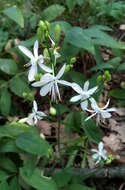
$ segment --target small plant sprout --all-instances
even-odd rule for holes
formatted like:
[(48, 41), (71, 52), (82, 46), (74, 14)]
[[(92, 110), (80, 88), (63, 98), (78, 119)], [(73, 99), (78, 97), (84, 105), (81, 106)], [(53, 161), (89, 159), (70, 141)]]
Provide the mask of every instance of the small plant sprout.
[(91, 104), (91, 106), (93, 110), (86, 109), (86, 111), (91, 112), (89, 113), (93, 113), (93, 114), (85, 119), (85, 121), (86, 121), (93, 117), (97, 114), (97, 123), (101, 120), (99, 119), (104, 119), (112, 117), (110, 116), (112, 115), (108, 112), (112, 112), (116, 110), (115, 108), (111, 108), (107, 109), (107, 108), (109, 104), (109, 99), (105, 106), (101, 107), (103, 106), (99, 107), (94, 99), (95, 98), (90, 98)]
[(46, 116), (47, 115), (43, 112), (39, 111), (37, 111), (38, 109), (36, 101), (34, 99), (33, 104), (33, 106), (32, 113), (29, 114), (28, 119), (28, 120), (32, 120), (33, 119), (34, 120), (34, 124), (37, 124), (38, 120), (44, 119), (42, 118)]
[(84, 84), (83, 90), (78, 84), (74, 83), (72, 83), (72, 88), (80, 95), (77, 95), (71, 98), (70, 100), (71, 102), (75, 102), (80, 100), (81, 102), (81, 108), (84, 110), (86, 110), (88, 106), (88, 100), (92, 94), (96, 91), (98, 87), (96, 86), (88, 90), (89, 86), (89, 81), (86, 81)]
[(31, 82), (35, 80), (35, 74), (37, 74), (37, 67), (38, 65), (45, 71), (49, 73), (53, 72), (52, 71), (52, 69), (51, 69), (45, 65), (43, 64), (44, 60), (44, 58), (42, 54), (40, 55), (38, 55), (38, 41), (36, 40), (34, 44), (34, 49), (33, 47), (34, 54), (33, 56), (32, 52), (25, 47), (20, 45), (21, 46), (18, 46), (21, 51), (28, 57), (30, 58), (30, 62), (26, 65), (31, 66), (29, 72), (28, 76), (28, 80)]
[(98, 145), (98, 150), (96, 149), (91, 149), (92, 152), (96, 154), (91, 155), (93, 156), (92, 157), (95, 161), (96, 159), (96, 164), (98, 164), (103, 158), (103, 160), (107, 160), (107, 156), (106, 155), (107, 152), (104, 148), (104, 143), (102, 142), (101, 141)]
[(71, 86), (71, 83), (64, 80), (59, 80), (62, 76), (65, 70), (66, 66), (65, 63), (62, 68), (60, 70), (56, 76), (55, 77), (53, 73), (53, 75), (49, 73), (44, 74), (40, 81), (38, 82), (34, 82), (32, 85), (32, 86), (37, 87), (43, 86), (42, 87), (40, 91), (40, 95), (42, 96), (46, 96), (49, 92), (51, 95), (51, 100), (55, 102), (56, 100), (57, 95), (60, 101), (61, 99), (60, 94), (58, 86), (58, 83), (63, 85), (70, 86)]

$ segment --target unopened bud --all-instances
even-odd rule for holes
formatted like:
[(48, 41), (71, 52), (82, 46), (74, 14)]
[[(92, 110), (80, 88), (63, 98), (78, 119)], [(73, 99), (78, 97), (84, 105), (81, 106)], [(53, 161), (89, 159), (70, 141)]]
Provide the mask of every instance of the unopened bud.
[(100, 74), (97, 78), (97, 84), (99, 84), (102, 80), (102, 76)]
[(104, 80), (104, 82), (107, 82), (111, 80), (111, 75), (109, 71), (105, 71), (103, 76)]
[(46, 29), (48, 32), (49, 34), (50, 32), (50, 23), (47, 21), (43, 22), (45, 23)]
[(122, 80), (120, 87), (121, 85), (121, 88), (125, 89), (125, 82), (123, 81)]
[(76, 62), (76, 58), (74, 57), (70, 59), (70, 64), (72, 64)]
[(26, 99), (28, 95), (26, 92), (23, 92), (23, 96), (25, 100)]
[(70, 64), (71, 65), (66, 65), (65, 72), (66, 73), (74, 66)]
[(61, 28), (59, 24), (56, 24), (54, 28), (54, 37), (56, 44), (58, 44), (60, 39), (61, 32)]
[(52, 115), (56, 115), (56, 109), (54, 107), (50, 107), (50, 114)]
[(40, 80), (42, 76), (42, 74), (41, 73), (37, 73), (36, 75), (35, 73), (35, 81), (40, 81)]

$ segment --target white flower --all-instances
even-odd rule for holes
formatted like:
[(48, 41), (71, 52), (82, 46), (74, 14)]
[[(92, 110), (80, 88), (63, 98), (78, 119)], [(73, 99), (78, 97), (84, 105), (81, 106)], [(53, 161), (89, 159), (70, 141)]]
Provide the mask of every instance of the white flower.
[(88, 120), (97, 114), (97, 121), (98, 123), (101, 118), (103, 119), (112, 117), (111, 116), (111, 114), (109, 112), (115, 111), (117, 109), (113, 108), (105, 109), (107, 108), (109, 104), (109, 99), (105, 106), (101, 107), (99, 107), (94, 99), (95, 98), (92, 98), (90, 99), (91, 103), (91, 108), (92, 106), (93, 110), (86, 109), (87, 111), (93, 113), (93, 114), (85, 119), (86, 122)]
[(90, 150), (96, 154), (91, 155), (93, 156), (91, 157), (95, 160), (97, 160), (96, 163), (97, 165), (101, 160), (102, 159), (107, 160), (107, 156), (106, 155), (107, 152), (104, 148), (103, 150), (104, 144), (105, 143), (101, 142), (98, 144), (98, 150), (96, 149), (92, 149)]
[(33, 119), (34, 120), (34, 124), (36, 124), (38, 120), (44, 119), (42, 118), (46, 116), (47, 115), (43, 112), (39, 111), (37, 111), (38, 109), (36, 101), (34, 99), (33, 104), (33, 108), (32, 113), (29, 114), (27, 122), (32, 120)]
[(35, 80), (34, 76), (35, 76), (36, 73), (37, 75), (37, 68), (38, 64), (44, 71), (51, 73), (52, 71), (52, 69), (51, 69), (45, 65), (43, 64), (44, 60), (44, 59), (43, 55), (38, 55), (38, 41), (36, 40), (34, 44), (34, 49), (33, 47), (34, 52), (34, 56), (32, 53), (32, 52), (25, 47), (20, 45), (21, 46), (18, 46), (21, 51), (28, 57), (30, 58), (30, 63), (29, 61), (28, 66), (31, 66), (30, 71), (29, 69), (28, 80), (31, 81)]
[(52, 101), (56, 101), (56, 96), (60, 97), (58, 98), (61, 99), (60, 96), (59, 88), (58, 87), (58, 83), (61, 84), (68, 86), (72, 86), (70, 85), (72, 84), (64, 80), (59, 80), (62, 76), (65, 70), (66, 65), (64, 64), (62, 68), (60, 70), (56, 76), (53, 75), (48, 73), (43, 75), (40, 81), (33, 83), (32, 86), (37, 87), (43, 86), (40, 91), (40, 95), (42, 96), (46, 96), (49, 92), (51, 95), (51, 97)]
[(49, 48), (50, 50), (54, 48), (53, 52), (53, 53), (57, 59), (58, 58), (61, 56), (58, 52), (57, 53), (58, 47), (56, 49), (55, 44), (55, 43), (49, 35), (50, 42), (51, 40), (52, 46), (53, 48)]
[(92, 94), (96, 91), (98, 87), (96, 86), (88, 90), (89, 86), (89, 81), (86, 81), (84, 84), (83, 90), (78, 84), (74, 83), (72, 83), (72, 88), (80, 95), (77, 95), (71, 98), (70, 100), (71, 102), (75, 102), (79, 100), (81, 100), (81, 108), (84, 110), (86, 110), (88, 106), (88, 100)]

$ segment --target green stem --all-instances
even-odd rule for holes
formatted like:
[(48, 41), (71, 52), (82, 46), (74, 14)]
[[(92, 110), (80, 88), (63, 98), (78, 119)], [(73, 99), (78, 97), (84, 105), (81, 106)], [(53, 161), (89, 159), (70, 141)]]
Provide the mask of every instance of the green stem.
[[(60, 156), (60, 132), (61, 124), (61, 120), (60, 113), (58, 113), (58, 140), (57, 138), (58, 144), (58, 150)], [(60, 112), (60, 111), (59, 110), (59, 112)]]
[(85, 143), (85, 148), (83, 156), (83, 159), (81, 164), (81, 168), (85, 168), (85, 164), (87, 156), (88, 143), (88, 138)]

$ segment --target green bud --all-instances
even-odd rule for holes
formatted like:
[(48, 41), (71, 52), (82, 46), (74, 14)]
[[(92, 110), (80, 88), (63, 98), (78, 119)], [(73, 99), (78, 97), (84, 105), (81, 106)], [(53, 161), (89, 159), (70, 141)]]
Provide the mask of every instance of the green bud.
[(61, 32), (61, 28), (59, 24), (56, 24), (54, 28), (54, 37), (56, 44), (58, 44), (60, 39)]
[(105, 71), (103, 76), (104, 80), (104, 82), (107, 82), (111, 80), (111, 75), (109, 71)]
[(70, 64), (72, 64), (76, 62), (76, 58), (74, 57), (70, 59)]
[(26, 99), (28, 95), (26, 92), (23, 92), (23, 96), (25, 100)]
[(109, 155), (108, 156), (108, 157), (106, 161), (106, 164), (110, 164), (114, 159), (113, 155), (111, 154)]
[(54, 107), (50, 107), (50, 111), (49, 109), (51, 115), (56, 115), (56, 109)]
[(102, 80), (102, 76), (100, 74), (97, 78), (97, 84), (99, 84)]
[(47, 21), (43, 22), (45, 23), (46, 29), (49, 33), (50, 31), (50, 23)]
[(65, 72), (66, 73), (74, 66), (70, 64), (71, 65), (66, 65)]
[(39, 27), (44, 30), (46, 30), (46, 27), (44, 22), (42, 21), (39, 22)]
[(42, 76), (42, 74), (41, 73), (37, 73), (36, 75), (35, 73), (35, 79), (36, 81), (40, 81), (40, 80)]
[(31, 102), (35, 101), (34, 100), (34, 95), (31, 93), (29, 93), (28, 96), (28, 100)]
[(44, 31), (40, 28), (38, 28), (37, 31), (37, 35), (40, 42), (41, 43), (44, 39)]
[(125, 81), (122, 81), (120, 87), (121, 85), (121, 88), (125, 89)]

